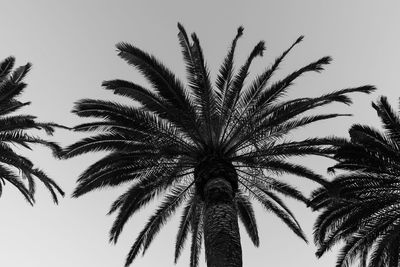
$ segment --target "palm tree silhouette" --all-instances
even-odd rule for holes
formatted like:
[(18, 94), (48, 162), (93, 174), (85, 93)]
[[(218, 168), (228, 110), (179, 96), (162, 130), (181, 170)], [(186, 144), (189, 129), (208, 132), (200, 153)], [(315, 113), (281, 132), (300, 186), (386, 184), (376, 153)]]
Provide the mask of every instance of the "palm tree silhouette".
[(386, 97), (382, 96), (377, 102), (372, 104), (382, 122), (384, 128), (383, 132), (368, 126), (356, 124), (349, 130), (351, 141), (343, 143), (336, 153), (335, 157), (339, 162), (329, 170), (339, 169), (349, 171), (336, 177), (328, 189), (320, 188), (313, 193), (313, 208), (322, 210), (315, 224), (315, 241), (319, 248), (317, 252), (318, 258), (340, 241), (344, 241), (336, 266), (348, 266), (357, 259), (360, 261), (361, 266), (391, 266), (399, 266), (400, 224), (400, 216), (398, 208), (400, 204), (399, 189), (400, 182), (399, 178), (400, 170), (400, 117), (394, 111), (388, 102)]
[(309, 155), (325, 155), (334, 139), (314, 138), (301, 141), (288, 141), (284, 138), (293, 130), (314, 122), (341, 116), (345, 114), (302, 115), (305, 111), (334, 102), (352, 103), (347, 94), (353, 92), (370, 93), (375, 87), (365, 86), (341, 90), (314, 98), (300, 98), (288, 101), (281, 100), (294, 80), (306, 72), (319, 72), (332, 59), (324, 57), (295, 71), (281, 80), (270, 84), (270, 78), (289, 51), (304, 38), (299, 38), (276, 59), (274, 63), (245, 87), (244, 83), (253, 60), (264, 53), (264, 42), (259, 42), (235, 75), (233, 69), (235, 48), (244, 28), (239, 28), (220, 69), (215, 86), (211, 82), (198, 37), (194, 32), (190, 40), (184, 28), (178, 23), (179, 32), (178, 36), (187, 70), (188, 85), (184, 86), (169, 69), (152, 56), (132, 45), (123, 42), (117, 45), (120, 57), (139, 70), (152, 86), (152, 90), (131, 82), (120, 80), (113, 80), (102, 82), (105, 88), (141, 104), (129, 106), (109, 101), (84, 99), (77, 102), (72, 112), (82, 117), (92, 117), (98, 120), (76, 126), (75, 131), (98, 133), (66, 148), (63, 155), (67, 158), (90, 152), (109, 151), (108, 155), (96, 162), (80, 175), (73, 197), (78, 197), (95, 189), (131, 182), (130, 188), (113, 203), (109, 214), (119, 211), (110, 233), (110, 241), (116, 242), (127, 220), (136, 212), (157, 196), (165, 196), (160, 205), (140, 233), (128, 254), (125, 266), (129, 266), (140, 251), (145, 252), (167, 219), (175, 213), (178, 207), (183, 206), (183, 211), (178, 230), (175, 248), (175, 263), (179, 257), (187, 237), (191, 232), (191, 252), (190, 267), (198, 266), (199, 253), (204, 239), (207, 265), (211, 267), (227, 267), (242, 266), (242, 252), (238, 224), (239, 217), (255, 246), (259, 245), (259, 237), (251, 199), (257, 200), (267, 210), (279, 217), (296, 235), (305, 240), (305, 236), (293, 214), (281, 199), (280, 194), (306, 203), (307, 199), (291, 185), (276, 179), (275, 174), (294, 174), (326, 185), (324, 178), (305, 167), (285, 160), (288, 156)]
[[(27, 158), (18, 154), (12, 149), (12, 145), (16, 144), (29, 149), (31, 144), (40, 144), (51, 148), (56, 155), (60, 153), (60, 149), (58, 145), (52, 142), (47, 141), (27, 133), (27, 130), (38, 129), (45, 130), (48, 134), (52, 134), (55, 127), (62, 127), (56, 124), (37, 122), (34, 116), (28, 115), (10, 115), (10, 114), (31, 103), (29, 102), (21, 102), (15, 99), (23, 92), (27, 85), (22, 81), (32, 66), (28, 63), (13, 70), (15, 61), (15, 57), (8, 57), (0, 63), (0, 196), (7, 181), (18, 189), (29, 203), (33, 205), (34, 201), (35, 187), (35, 178), (42, 182), (50, 192), (55, 203), (57, 203), (57, 193), (64, 195), (64, 193), (56, 183), (51, 179), (41, 170), (35, 167), (33, 163)], [(28, 181), (25, 184), (24, 180)]]

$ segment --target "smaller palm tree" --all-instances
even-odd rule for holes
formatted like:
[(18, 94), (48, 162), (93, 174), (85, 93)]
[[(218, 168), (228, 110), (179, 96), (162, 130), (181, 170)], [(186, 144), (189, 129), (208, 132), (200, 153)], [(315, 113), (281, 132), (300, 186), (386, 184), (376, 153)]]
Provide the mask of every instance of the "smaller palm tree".
[(373, 267), (377, 266), (388, 267), (399, 266), (400, 238), (400, 135), (400, 117), (393, 110), (389, 104), (386, 97), (381, 97), (377, 102), (372, 104), (384, 126), (384, 133), (368, 126), (356, 124), (352, 126), (350, 132), (351, 142), (343, 142), (336, 152), (335, 157), (339, 162), (328, 170), (333, 171), (337, 169), (350, 171), (335, 178), (328, 189), (322, 188), (316, 190), (313, 194), (313, 208), (322, 210), (315, 224), (314, 239), (319, 248), (316, 254), (319, 257), (340, 241), (345, 241), (337, 260), (337, 267), (349, 266), (357, 259), (361, 266)]
[(57, 204), (57, 193), (64, 195), (60, 187), (41, 170), (35, 167), (33, 163), (27, 158), (17, 153), (12, 149), (12, 145), (19, 145), (30, 150), (30, 144), (40, 144), (48, 147), (52, 149), (55, 155), (59, 154), (60, 150), (59, 146), (56, 144), (31, 135), (26, 131), (34, 129), (45, 130), (47, 134), (52, 134), (55, 127), (63, 127), (52, 123), (41, 123), (36, 121), (34, 116), (28, 115), (9, 115), (22, 107), (30, 104), (30, 102), (21, 102), (15, 99), (24, 91), (26, 84), (22, 81), (32, 66), (30, 63), (19, 67), (13, 70), (15, 59), (11, 56), (0, 62), (0, 196), (7, 181), (16, 187), (30, 204), (34, 204), (35, 184), (35, 178), (41, 181), (51, 193), (53, 199)]

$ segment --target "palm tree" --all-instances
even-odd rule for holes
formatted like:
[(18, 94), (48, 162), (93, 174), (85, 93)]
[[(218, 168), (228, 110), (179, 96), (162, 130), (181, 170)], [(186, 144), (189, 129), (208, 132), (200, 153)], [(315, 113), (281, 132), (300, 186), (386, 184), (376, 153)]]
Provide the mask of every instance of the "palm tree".
[(167, 219), (175, 213), (178, 207), (184, 206), (175, 244), (175, 263), (179, 257), (189, 232), (191, 233), (191, 253), (190, 266), (197, 266), (203, 237), (208, 267), (224, 266), (229, 267), (242, 266), (242, 255), (238, 224), (239, 217), (254, 245), (258, 246), (259, 238), (251, 200), (255, 199), (267, 210), (279, 217), (296, 235), (305, 240), (305, 236), (293, 214), (282, 200), (279, 194), (307, 203), (307, 199), (294, 187), (276, 178), (274, 174), (294, 174), (326, 185), (324, 178), (305, 167), (287, 161), (286, 157), (312, 154), (325, 156), (333, 139), (316, 138), (299, 141), (286, 141), (287, 134), (310, 123), (340, 116), (345, 114), (302, 115), (305, 111), (334, 102), (352, 103), (347, 94), (353, 92), (370, 93), (375, 87), (365, 86), (341, 90), (314, 98), (301, 98), (284, 101), (283, 97), (295, 79), (307, 72), (320, 72), (332, 59), (324, 57), (295, 71), (281, 80), (270, 84), (270, 78), (289, 51), (304, 38), (299, 38), (275, 60), (273, 64), (246, 86), (244, 84), (252, 61), (263, 54), (264, 42), (259, 42), (235, 75), (233, 69), (235, 48), (244, 28), (239, 28), (220, 69), (215, 86), (211, 82), (198, 37), (194, 32), (190, 40), (184, 28), (178, 23), (178, 36), (187, 70), (188, 85), (184, 86), (169, 69), (154, 57), (132, 45), (123, 42), (117, 45), (120, 57), (139, 70), (152, 86), (152, 90), (131, 82), (117, 79), (103, 82), (103, 86), (116, 94), (130, 98), (136, 105), (129, 106), (109, 101), (86, 99), (78, 101), (73, 110), (78, 116), (94, 118), (98, 120), (76, 126), (75, 131), (98, 133), (92, 137), (85, 138), (66, 148), (63, 155), (67, 158), (94, 151), (109, 151), (108, 155), (93, 164), (81, 174), (73, 196), (78, 197), (96, 189), (130, 182), (130, 188), (113, 203), (109, 214), (119, 211), (110, 233), (110, 242), (116, 242), (127, 220), (136, 212), (157, 196), (165, 196), (160, 205), (138, 236), (126, 259), (126, 266), (130, 265), (140, 251), (145, 252)]
[(337, 267), (350, 266), (357, 258), (362, 266), (374, 267), (378, 266), (387, 267), (399, 266), (400, 230), (400, 216), (398, 208), (400, 204), (400, 181), (399, 177), (400, 171), (400, 116), (396, 114), (388, 102), (386, 97), (381, 97), (377, 102), (372, 104), (378, 115), (384, 127), (384, 132), (365, 125), (354, 124), (349, 131), (351, 139), (350, 143), (345, 141), (334, 156), (339, 162), (329, 170), (339, 169), (349, 171), (336, 177), (328, 189), (321, 188), (314, 191), (312, 203), (315, 209), (321, 209), (322, 211), (315, 224), (315, 241), (319, 248), (317, 252), (318, 258), (340, 241), (344, 242), (337, 260)]
[(46, 173), (35, 167), (33, 163), (27, 158), (18, 154), (12, 149), (12, 145), (19, 145), (31, 150), (30, 144), (39, 144), (50, 147), (55, 154), (60, 154), (60, 149), (56, 144), (31, 135), (26, 131), (35, 129), (44, 130), (49, 134), (52, 134), (57, 124), (37, 122), (34, 116), (28, 115), (10, 115), (10, 114), (31, 103), (29, 102), (21, 102), (15, 99), (24, 91), (26, 84), (22, 81), (32, 66), (30, 63), (19, 67), (13, 70), (15, 59), (11, 56), (0, 62), (0, 196), (7, 181), (18, 189), (30, 204), (34, 204), (35, 184), (35, 178), (42, 182), (50, 192), (55, 203), (57, 203), (57, 194), (65, 195), (64, 193), (56, 183), (46, 175)]

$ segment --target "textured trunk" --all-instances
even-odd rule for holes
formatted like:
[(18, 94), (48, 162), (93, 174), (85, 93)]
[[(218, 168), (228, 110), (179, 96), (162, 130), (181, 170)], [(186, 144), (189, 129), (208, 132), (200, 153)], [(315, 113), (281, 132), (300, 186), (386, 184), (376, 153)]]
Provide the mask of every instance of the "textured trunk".
[(242, 267), (242, 253), (241, 248), (237, 214), (233, 199), (235, 192), (230, 182), (224, 177), (211, 177), (213, 178), (208, 180), (204, 187), (204, 199), (205, 203), (204, 224), (204, 236), (207, 267)]

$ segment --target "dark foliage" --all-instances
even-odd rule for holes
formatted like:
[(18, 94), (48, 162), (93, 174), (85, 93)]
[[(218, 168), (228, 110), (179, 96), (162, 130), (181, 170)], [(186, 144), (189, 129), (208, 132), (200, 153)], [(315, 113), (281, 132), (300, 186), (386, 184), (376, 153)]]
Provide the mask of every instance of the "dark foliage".
[(118, 79), (103, 82), (103, 86), (116, 94), (128, 97), (136, 104), (130, 106), (108, 101), (84, 99), (77, 102), (73, 111), (77, 116), (95, 118), (93, 122), (77, 125), (74, 130), (95, 133), (93, 137), (86, 138), (66, 148), (63, 155), (67, 158), (90, 152), (109, 151), (108, 155), (92, 165), (78, 178), (78, 185), (73, 196), (78, 197), (95, 189), (129, 183), (131, 187), (113, 203), (109, 213), (118, 212), (110, 233), (110, 240), (116, 242), (127, 220), (157, 196), (164, 196), (162, 202), (137, 238), (127, 257), (126, 266), (130, 265), (139, 252), (145, 252), (161, 228), (181, 205), (183, 209), (176, 242), (175, 262), (179, 256), (189, 233), (191, 233), (191, 266), (197, 266), (203, 237), (203, 222), (204, 204), (201, 194), (205, 181), (195, 181), (194, 171), (205, 162), (224, 162), (234, 167), (237, 187), (235, 200), (238, 215), (254, 244), (258, 246), (259, 238), (251, 200), (257, 200), (267, 210), (279, 217), (296, 235), (305, 240), (305, 236), (294, 216), (282, 200), (280, 194), (307, 203), (307, 199), (294, 187), (276, 179), (277, 175), (292, 174), (326, 185), (324, 178), (305, 167), (287, 161), (290, 156), (317, 155), (325, 156), (331, 152), (331, 144), (343, 141), (333, 138), (314, 138), (301, 141), (287, 141), (287, 133), (313, 122), (341, 116), (346, 114), (302, 115), (306, 111), (335, 102), (350, 104), (349, 93), (358, 92), (369, 93), (375, 89), (371, 85), (341, 90), (314, 98), (299, 98), (289, 101), (283, 99), (295, 79), (308, 72), (320, 72), (330, 61), (330, 57), (323, 57), (293, 72), (283, 79), (272, 83), (270, 79), (288, 52), (304, 38), (299, 38), (275, 60), (273, 64), (253, 80), (245, 83), (252, 61), (264, 54), (264, 42), (258, 42), (243, 65), (234, 73), (234, 54), (238, 39), (243, 35), (243, 27), (239, 28), (219, 71), (215, 86), (211, 83), (209, 73), (198, 38), (195, 33), (189, 37), (182, 25), (178, 24), (179, 31), (178, 36), (187, 70), (187, 87), (157, 59), (131, 44), (121, 43), (117, 45), (119, 56), (142, 73), (153, 87), (148, 89), (134, 83)]
[(321, 256), (334, 245), (342, 241), (342, 247), (337, 262), (338, 267), (350, 266), (354, 261), (359, 261), (362, 266), (377, 267), (375, 266), (390, 267), (399, 265), (400, 217), (399, 209), (400, 203), (400, 181), (399, 177), (400, 171), (400, 117), (392, 108), (385, 97), (381, 97), (377, 102), (372, 104), (382, 122), (384, 130), (383, 132), (365, 125), (354, 124), (349, 131), (351, 140), (342, 145), (335, 156), (338, 162), (330, 171), (337, 169), (346, 170), (347, 172), (336, 177), (327, 189), (321, 188), (313, 193), (313, 207), (322, 211), (315, 225), (315, 241), (318, 246), (317, 256)]
[(39, 180), (50, 192), (55, 203), (58, 203), (57, 194), (65, 195), (64, 193), (56, 183), (51, 179), (41, 170), (35, 167), (33, 163), (27, 158), (15, 152), (12, 145), (18, 145), (27, 149), (31, 149), (31, 144), (40, 144), (48, 147), (52, 149), (55, 155), (60, 154), (60, 147), (55, 143), (47, 141), (29, 134), (27, 130), (37, 129), (46, 131), (48, 134), (52, 134), (55, 127), (62, 127), (53, 123), (45, 123), (37, 122), (34, 116), (28, 115), (10, 115), (24, 106), (31, 104), (28, 102), (21, 102), (16, 99), (23, 91), (27, 85), (22, 81), (32, 66), (28, 63), (13, 70), (15, 59), (11, 56), (0, 62), (0, 196), (7, 182), (16, 187), (30, 204), (34, 204), (35, 184), (35, 180)]

